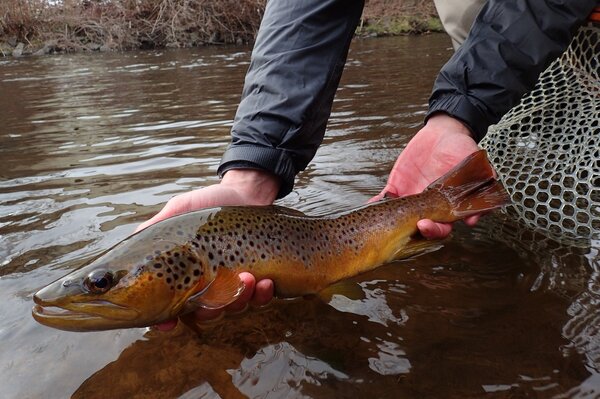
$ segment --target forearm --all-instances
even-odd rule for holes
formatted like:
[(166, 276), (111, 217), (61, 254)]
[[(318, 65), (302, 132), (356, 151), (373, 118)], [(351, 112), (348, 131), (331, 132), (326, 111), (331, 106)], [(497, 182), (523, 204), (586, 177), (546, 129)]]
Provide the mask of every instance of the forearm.
[(219, 170), (220, 175), (231, 169), (244, 168), (262, 169), (279, 177), (281, 182), (279, 197), (291, 192), (295, 175), (305, 168), (314, 155), (322, 140), (334, 97), (347, 55), (349, 45), (362, 11), (363, 0), (313, 0), (307, 1), (285, 0), (270, 0), (267, 5), (253, 52), (250, 68), (247, 74), (241, 100), (232, 129), (232, 142), (223, 157)]
[(528, 0), (490, 0), (478, 16), (466, 41), (442, 69), (436, 80), (430, 101), (430, 109), (427, 117), (438, 112), (446, 113), (462, 121), (469, 126), (478, 141), (484, 136), (489, 125), (495, 123), (520, 100), (525, 93), (533, 88), (540, 73), (567, 48), (575, 31), (584, 21), (598, 0), (583, 0), (564, 2), (557, 0), (550, 1)]

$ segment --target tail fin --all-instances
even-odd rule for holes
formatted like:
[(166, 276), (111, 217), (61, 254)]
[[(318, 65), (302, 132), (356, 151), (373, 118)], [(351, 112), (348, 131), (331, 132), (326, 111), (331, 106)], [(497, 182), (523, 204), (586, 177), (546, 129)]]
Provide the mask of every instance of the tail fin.
[(462, 218), (501, 207), (511, 202), (510, 197), (501, 183), (496, 180), (494, 171), (487, 157), (485, 150), (479, 150), (469, 156), (447, 173), (428, 186), (427, 190), (434, 189), (440, 191), (449, 202), (452, 215), (458, 218)]

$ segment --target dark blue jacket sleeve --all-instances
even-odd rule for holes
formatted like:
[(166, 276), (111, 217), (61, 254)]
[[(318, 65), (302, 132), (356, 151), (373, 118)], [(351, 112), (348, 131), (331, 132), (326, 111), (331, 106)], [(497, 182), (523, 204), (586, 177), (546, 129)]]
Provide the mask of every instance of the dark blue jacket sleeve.
[(576, 30), (585, 21), (598, 0), (489, 0), (478, 16), (466, 41), (445, 65), (437, 77), (429, 103), (428, 117), (437, 112), (443, 112), (461, 120), (469, 126), (478, 142), (485, 135), (489, 126), (495, 123), (516, 104), (525, 93), (533, 88), (539, 75), (567, 48)]
[(336, 91), (346, 59), (350, 42), (360, 19), (364, 3), (360, 0), (269, 0), (267, 4), (253, 51), (241, 99), (232, 128), (232, 141), (224, 155), (218, 170), (219, 176), (233, 168), (256, 168), (269, 171), (280, 177), (282, 182), (279, 197), (289, 194), (293, 186), (295, 175), (307, 166), (322, 141)]

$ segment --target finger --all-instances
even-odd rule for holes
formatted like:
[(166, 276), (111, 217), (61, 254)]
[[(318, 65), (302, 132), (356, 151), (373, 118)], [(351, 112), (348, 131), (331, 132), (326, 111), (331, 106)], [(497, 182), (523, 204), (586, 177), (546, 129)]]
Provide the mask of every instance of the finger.
[(244, 310), (247, 306), (253, 296), (255, 289), (256, 281), (255, 277), (251, 273), (243, 272), (238, 275), (244, 284), (245, 288), (237, 299), (232, 303), (225, 307), (225, 310), (232, 312), (238, 312)]
[(470, 216), (464, 219), (465, 224), (471, 227), (475, 226), (478, 222), (480, 219), (481, 215), (477, 214), (479, 215), (476, 215)]
[(135, 232), (136, 232), (140, 231), (153, 224), (165, 218), (160, 216), (162, 212), (159, 212), (158, 214), (154, 216), (150, 219), (140, 224), (135, 230)]
[(421, 234), (427, 239), (442, 239), (447, 237), (451, 233), (452, 229), (452, 225), (444, 223), (437, 223), (429, 219), (422, 219), (417, 222), (417, 226)]
[[(174, 197), (155, 215), (151, 218), (138, 226), (135, 231), (136, 232), (140, 231), (153, 224), (168, 218), (184, 212), (184, 208), (180, 205), (177, 205), (182, 202), (178, 197)], [(184, 198), (184, 196), (182, 195), (179, 197)]]
[(155, 328), (159, 330), (160, 331), (169, 331), (175, 328), (178, 322), (177, 319), (172, 319), (156, 325)]
[(378, 201), (384, 198), (386, 191), (386, 189), (384, 189), (378, 194), (367, 201), (367, 203), (370, 203)]
[(257, 306), (263, 306), (269, 303), (273, 299), (274, 293), (274, 282), (269, 279), (264, 279), (257, 282), (255, 288), (254, 294), (251, 301), (252, 305)]

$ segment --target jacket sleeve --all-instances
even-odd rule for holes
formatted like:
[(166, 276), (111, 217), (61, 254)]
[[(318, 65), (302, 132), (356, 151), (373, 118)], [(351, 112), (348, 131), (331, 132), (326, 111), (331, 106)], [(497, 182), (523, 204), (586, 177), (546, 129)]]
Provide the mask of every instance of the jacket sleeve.
[(576, 30), (585, 20), (596, 4), (598, 0), (489, 0), (478, 16), (465, 42), (444, 66), (437, 77), (429, 103), (429, 110), (426, 118), (437, 112), (443, 112), (461, 120), (469, 126), (478, 141), (482, 139), (490, 125), (495, 123), (518, 102), (525, 93), (533, 88), (541, 72), (567, 48)]
[(269, 0), (267, 4), (252, 54), (250, 66), (246, 76), (241, 101), (234, 120), (231, 143), (223, 156), (218, 172), (221, 177), (227, 170), (235, 168), (254, 168), (270, 171), (281, 178), (282, 184), (278, 197), (283, 197), (292, 190), (295, 175), (306, 167), (315, 154), (322, 141), (336, 91), (346, 59), (350, 42), (362, 13), (363, 0)]

